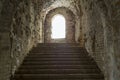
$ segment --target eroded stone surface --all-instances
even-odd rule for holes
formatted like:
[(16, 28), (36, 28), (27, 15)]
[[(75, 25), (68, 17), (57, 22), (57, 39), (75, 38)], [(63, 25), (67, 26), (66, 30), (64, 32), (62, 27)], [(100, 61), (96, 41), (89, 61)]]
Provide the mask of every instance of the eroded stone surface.
[(44, 22), (45, 18), (49, 11), (50, 11), (56, 8), (63, 7), (70, 9), (75, 15), (76, 28), (75, 35), (75, 41), (80, 43), (81, 45), (85, 47), (90, 54), (96, 61), (103, 72), (106, 78), (106, 80), (116, 80), (120, 79), (120, 53), (119, 55), (120, 49), (120, 45), (119, 47), (120, 41), (120, 11), (120, 0), (48, 0), (1, 0), (0, 3), (0, 80), (9, 80), (10, 75), (15, 71), (29, 51), (33, 46), (34, 45), (39, 42), (44, 42), (44, 35), (43, 31), (44, 27)]

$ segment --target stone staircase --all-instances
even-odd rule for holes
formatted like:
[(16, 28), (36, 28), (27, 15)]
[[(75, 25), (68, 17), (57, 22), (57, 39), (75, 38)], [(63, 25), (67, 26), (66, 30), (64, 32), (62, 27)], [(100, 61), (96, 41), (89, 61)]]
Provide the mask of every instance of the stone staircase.
[(79, 47), (79, 45), (78, 44), (56, 43), (50, 43), (46, 44), (42, 43), (43, 44), (38, 44), (38, 46), (33, 48), (28, 55), (24, 60), (23, 63), (20, 67), (16, 72), (13, 79), (11, 80), (104, 80), (104, 77), (100, 70), (97, 66), (95, 62), (88, 54), (84, 48)]

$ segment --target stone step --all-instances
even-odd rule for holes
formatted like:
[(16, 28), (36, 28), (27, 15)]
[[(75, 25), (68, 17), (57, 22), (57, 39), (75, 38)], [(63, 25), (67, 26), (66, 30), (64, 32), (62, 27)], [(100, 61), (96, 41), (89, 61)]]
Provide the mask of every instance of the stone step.
[(27, 74), (41, 74), (39, 73), (46, 74), (52, 74), (50, 73), (55, 74), (64, 74), (62, 73), (67, 74), (95, 74), (100, 73), (100, 70), (96, 69), (78, 69), (80, 70), (76, 69), (20, 69), (15, 73), (18, 74), (24, 74), (22, 73)]
[(79, 46), (63, 46), (65, 45), (60, 46), (56, 46), (52, 45), (54, 46), (50, 45), (52, 46), (39, 46), (35, 47), (34, 45), (33, 49), (38, 48), (48, 48), (52, 49), (63, 48), (71, 48), (69, 49), (74, 48), (72, 49), (77, 48), (78, 48), (82, 50), (83, 52), (84, 50), (84, 48)]
[(80, 47), (80, 44), (78, 43), (40, 43), (36, 45), (38, 46), (36, 47), (49, 47), (53, 46), (58, 47)]
[(40, 58), (47, 58), (51, 57), (52, 58), (57, 58), (55, 57), (60, 58), (91, 58), (87, 55), (83, 54), (84, 55), (80, 55), (72, 54), (74, 55), (70, 54), (62, 54), (64, 55), (60, 54), (50, 54), (52, 55), (48, 54), (41, 54), (35, 55), (37, 54), (33, 55), (31, 55), (27, 54), (30, 55), (25, 58), (31, 58), (29, 57), (35, 58), (39, 57)]
[(72, 43), (70, 44), (64, 44), (59, 43), (59, 44), (54, 43), (50, 44), (52, 43), (47, 44), (48, 43), (44, 44), (38, 44), (38, 46), (33, 48), (30, 52), (25, 58), (23, 62), (19, 68), (15, 73), (14, 78), (11, 80), (104, 80), (104, 77), (97, 65), (95, 61), (89, 56), (86, 50), (82, 48), (77, 44)]
[(75, 58), (35, 58), (37, 59), (33, 58), (34, 59), (30, 58), (27, 58), (23, 61), (26, 62), (38, 62), (36, 63), (43, 62), (77, 62), (81, 63), (84, 62), (95, 63), (95, 61), (91, 59), (81, 58), (83, 59)]
[(86, 58), (88, 58), (88, 56), (84, 55), (32, 55), (25, 57), (27, 58), (31, 58), (29, 57), (35, 58), (39, 57), (40, 58), (83, 58), (81, 57)]
[(46, 53), (42, 52), (44, 53), (40, 52), (38, 53), (32, 53), (28, 54), (29, 56), (32, 55), (88, 55), (88, 53), (77, 52), (71, 53), (73, 52), (69, 52), (63, 53), (65, 52), (61, 52), (55, 53), (57, 52), (50, 52)]
[(82, 80), (87, 79), (103, 79), (103, 76), (99, 74), (66, 74), (62, 73), (64, 74), (27, 74), (15, 75), (15, 78), (18, 79), (20, 78), (22, 80), (23, 79), (30, 80), (30, 79), (34, 80), (39, 79), (66, 79), (64, 78), (70, 79), (74, 79), (72, 80), (77, 79), (84, 79)]
[[(105, 80), (103, 79), (71, 79), (66, 78), (62, 79), (28, 79), (31, 80)], [(18, 78), (16, 79), (12, 79), (15, 80), (20, 80), (22, 78)], [(23, 80), (26, 80), (26, 78), (24, 79), (21, 80)]]
[(63, 58), (59, 57), (61, 58), (56, 57), (52, 58), (51, 57), (45, 58), (32, 58), (34, 57), (30, 58), (27, 57), (24, 61), (31, 61), (29, 62), (34, 61), (59, 61), (57, 60), (62, 61), (71, 61), (69, 60), (74, 61), (93, 61), (92, 57), (91, 59), (89, 58), (71, 58), (73, 57), (69, 58), (67, 58), (61, 57)]
[(53, 53), (60, 52), (65, 52), (63, 53), (68, 52), (66, 53), (70, 52), (74, 53), (73, 52), (75, 53), (76, 52), (79, 53), (77, 52), (84, 53), (84, 51), (82, 51), (79, 47), (75, 48), (77, 47), (73, 48), (71, 47), (67, 48), (63, 48), (55, 47), (54, 48), (52, 47), (48, 48), (50, 47), (40, 47), (42, 48), (35, 47), (37, 48), (33, 48), (30, 52), (31, 53), (36, 53), (40, 52), (38, 53), (49, 52), (55, 52)]
[(77, 64), (75, 65), (79, 64), (83, 65), (87, 64), (90, 65), (95, 64), (96, 65), (94, 61), (90, 62), (92, 61), (38, 61), (34, 62), (36, 61), (32, 62), (33, 61), (29, 62), (31, 61), (27, 62), (29, 61), (25, 61), (24, 60), (23, 65), (39, 65), (50, 64), (54, 64), (52, 65), (57, 64), (62, 64), (60, 65), (68, 64), (66, 65), (70, 64), (68, 65)]
[(23, 65), (19, 68), (22, 69), (96, 69), (97, 67), (97, 69), (99, 68), (95, 65), (88, 65), (90, 66), (86, 65), (30, 65), (32, 66), (27, 65)]

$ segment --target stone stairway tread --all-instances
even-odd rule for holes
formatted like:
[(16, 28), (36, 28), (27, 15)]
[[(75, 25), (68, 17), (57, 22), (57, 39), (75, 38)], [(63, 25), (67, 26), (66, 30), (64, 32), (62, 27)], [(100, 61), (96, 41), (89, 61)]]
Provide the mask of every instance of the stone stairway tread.
[(57, 74), (64, 74), (62, 73), (67, 74), (81, 74), (79, 73), (83, 74), (87, 74), (85, 73), (90, 74), (95, 74), (100, 73), (100, 70), (96, 69), (78, 69), (80, 70), (76, 69), (26, 69), (28, 70), (24, 69), (21, 69), (16, 73), (19, 74), (25, 73), (23, 74), (27, 73), (28, 74), (41, 74), (39, 73), (46, 74), (54, 74), (52, 73)]
[(104, 77), (102, 73), (98, 67), (96, 63), (92, 57), (90, 57), (85, 49), (80, 47), (79, 44), (73, 43), (70, 44), (66, 43), (47, 43), (42, 43), (40, 44), (39, 44), (30, 51), (30, 52), (25, 58), (23, 62), (19, 68), (15, 73), (14, 78), (13, 76), (12, 80), (104, 80)]
[(48, 57), (46, 58), (47, 57), (42, 58), (44, 57), (38, 58), (29, 58), (27, 57), (23, 60), (26, 61), (47, 61), (47, 60), (51, 61), (54, 60), (52, 61), (56, 60), (57, 61), (58, 60), (63, 61), (67, 61), (72, 60), (72, 61), (76, 60), (81, 61), (93, 61), (93, 59), (89, 58), (76, 58), (70, 57), (72, 58), (68, 57), (70, 58), (65, 58), (61, 57), (63, 58), (59, 57), (61, 58), (57, 57), (53, 58)]
[(21, 66), (20, 69), (97, 69), (99, 68), (95, 65), (88, 65), (90, 66), (86, 65), (34, 65), (28, 66), (30, 65), (24, 65), (26, 66)]
[(33, 79), (31, 78), (36, 79), (37, 78), (42, 79), (40, 78), (45, 79), (50, 79), (48, 78), (53, 79), (62, 79), (67, 78), (71, 78), (75, 79), (73, 78), (77, 79), (75, 78), (84, 79), (82, 78), (89, 79), (91, 78), (96, 79), (101, 79), (104, 77), (102, 75), (98, 74), (24, 74), (22, 75), (17, 75), (14, 77), (18, 78), (22, 78), (20, 79), (24, 78)]

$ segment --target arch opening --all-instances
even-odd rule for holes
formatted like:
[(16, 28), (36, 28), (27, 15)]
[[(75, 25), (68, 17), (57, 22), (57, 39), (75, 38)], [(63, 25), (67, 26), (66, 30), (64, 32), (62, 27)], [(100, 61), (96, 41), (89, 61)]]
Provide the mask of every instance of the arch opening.
[(53, 16), (51, 23), (52, 28), (51, 29), (52, 32), (51, 37), (53, 39), (62, 39), (66, 38), (66, 21), (64, 16), (60, 14), (56, 14), (58, 15)]

